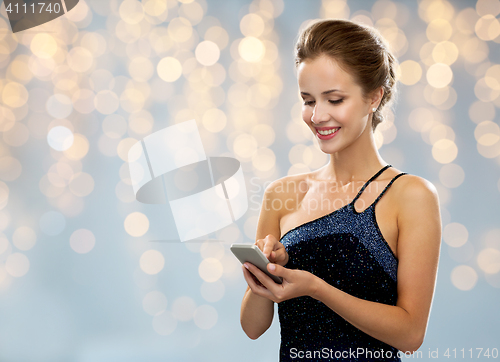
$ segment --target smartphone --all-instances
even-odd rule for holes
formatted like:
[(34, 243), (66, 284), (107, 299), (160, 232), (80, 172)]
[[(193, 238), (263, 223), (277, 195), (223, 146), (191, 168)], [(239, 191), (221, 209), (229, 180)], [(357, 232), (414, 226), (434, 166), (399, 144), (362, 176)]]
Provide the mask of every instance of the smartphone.
[(262, 271), (274, 280), (277, 284), (282, 284), (282, 278), (274, 275), (268, 272), (267, 268), (267, 264), (269, 264), (269, 261), (259, 248), (254, 244), (232, 244), (230, 249), (237, 258), (243, 264), (247, 262), (251, 263), (256, 266)]

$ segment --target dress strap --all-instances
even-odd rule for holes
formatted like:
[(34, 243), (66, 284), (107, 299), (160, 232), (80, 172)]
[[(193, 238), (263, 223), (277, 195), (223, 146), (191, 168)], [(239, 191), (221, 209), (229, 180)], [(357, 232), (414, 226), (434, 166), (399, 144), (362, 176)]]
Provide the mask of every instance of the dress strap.
[[(373, 181), (376, 178), (384, 171), (388, 168), (393, 166), (389, 164), (388, 164), (381, 169), (366, 182), (362, 187), (351, 203), (354, 204), (355, 202), (360, 196), (369, 183)], [(392, 184), (392, 179), (391, 182)]]
[(380, 199), (386, 191), (392, 184), (397, 178), (403, 175), (408, 174), (404, 172), (397, 175), (393, 178), (392, 179), (372, 204), (374, 207), (376, 204)]

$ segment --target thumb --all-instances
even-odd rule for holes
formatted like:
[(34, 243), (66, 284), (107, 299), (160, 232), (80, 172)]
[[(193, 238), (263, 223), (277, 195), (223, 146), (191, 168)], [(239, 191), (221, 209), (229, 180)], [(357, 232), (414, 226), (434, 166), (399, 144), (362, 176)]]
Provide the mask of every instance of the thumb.
[(272, 274), (278, 276), (284, 277), (287, 275), (288, 275), (289, 270), (286, 268), (278, 264), (270, 263), (269, 263), (267, 267), (268, 271)]

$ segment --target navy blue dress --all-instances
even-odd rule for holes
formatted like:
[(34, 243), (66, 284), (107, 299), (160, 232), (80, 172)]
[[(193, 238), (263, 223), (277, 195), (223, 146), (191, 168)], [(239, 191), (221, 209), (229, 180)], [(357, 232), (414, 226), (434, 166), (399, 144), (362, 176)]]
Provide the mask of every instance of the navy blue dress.
[[(365, 183), (351, 203), (326, 215), (298, 226), (287, 232), (280, 240), (287, 250), (289, 258), (286, 268), (305, 270), (321, 278), (331, 285), (358, 298), (395, 306), (397, 300), (397, 273), (398, 261), (382, 235), (375, 218), (375, 205), (396, 179), (407, 173), (401, 173), (394, 177), (371, 205), (360, 213), (355, 210), (354, 204), (369, 183), (392, 165), (387, 165)], [(280, 361), (400, 361), (397, 349), (366, 334), (349, 323), (323, 303), (307, 295), (278, 303), (278, 311), (281, 333)]]

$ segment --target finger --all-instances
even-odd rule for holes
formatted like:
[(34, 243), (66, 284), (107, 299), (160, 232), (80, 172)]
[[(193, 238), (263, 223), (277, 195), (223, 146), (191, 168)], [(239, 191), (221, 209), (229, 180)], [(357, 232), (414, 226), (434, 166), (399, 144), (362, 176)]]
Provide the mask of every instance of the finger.
[(280, 249), (272, 251), (269, 260), (273, 263), (280, 263), (280, 265), (285, 261), (286, 255), (284, 249)]
[(261, 282), (257, 279), (255, 275), (248, 271), (249, 270), (245, 268), (246, 270), (247, 271), (254, 282), (255, 283), (260, 286), (263, 286)]
[(244, 263), (247, 264), (249, 268), (248, 268), (251, 273), (261, 282), (266, 289), (268, 289), (274, 296), (274, 292), (276, 292), (278, 287), (278, 284), (271, 279), (268, 275), (263, 272), (257, 267), (254, 265), (250, 263)]
[(266, 294), (267, 290), (266, 288), (259, 283), (259, 284), (256, 283), (256, 279), (257, 280), (253, 274), (243, 266), (242, 265), (244, 276), (244, 277), (253, 293), (260, 296), (267, 297), (268, 295)]
[(275, 251), (271, 251), (268, 259), (272, 262), (275, 260), (276, 256), (276, 255)]
[(264, 245), (264, 247), (263, 252), (265, 256), (269, 259), (270, 256), (272, 251), (273, 251), (275, 246), (275, 242), (273, 240), (269, 240), (269, 238), (265, 238), (267, 239)]
[(243, 274), (246, 281), (250, 289), (256, 294), (260, 294), (261, 293), (257, 292), (257, 287), (258, 287), (252, 277), (250, 272), (243, 266)]
[(272, 300), (274, 296), (249, 270), (246, 270), (246, 273), (247, 277), (250, 281), (249, 286), (255, 294)]
[(267, 265), (267, 270), (272, 274), (281, 277), (284, 281), (286, 280), (289, 282), (293, 282), (293, 271), (278, 264), (271, 263)]
[(258, 248), (262, 251), (264, 247), (264, 241), (263, 239), (259, 239), (255, 242), (255, 246), (256, 244)]

